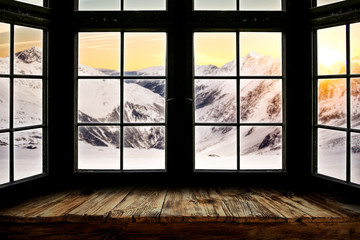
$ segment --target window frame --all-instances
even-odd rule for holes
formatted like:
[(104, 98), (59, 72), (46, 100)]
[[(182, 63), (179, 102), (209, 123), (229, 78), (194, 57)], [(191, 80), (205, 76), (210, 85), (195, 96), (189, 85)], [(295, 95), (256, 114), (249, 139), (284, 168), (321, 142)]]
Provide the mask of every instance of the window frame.
[[(312, 134), (311, 175), (321, 183), (325, 184), (329, 182), (341, 189), (360, 189), (360, 184), (351, 182), (351, 156), (350, 152), (351, 144), (351, 133), (353, 132), (358, 133), (356, 129), (351, 128), (351, 119), (348, 117), (351, 116), (351, 109), (350, 86), (352, 78), (356, 78), (359, 74), (351, 74), (350, 57), (350, 44), (349, 25), (360, 22), (360, 3), (352, 0), (348, 0), (327, 5), (316, 7), (316, 0), (312, 0), (312, 8), (310, 8), (309, 15), (311, 31), (311, 45), (312, 71), (311, 75), (312, 93)], [(335, 127), (324, 125), (320, 125), (320, 128), (318, 127), (317, 118), (318, 117), (317, 112), (318, 101), (317, 97), (318, 79), (345, 79), (346, 83), (346, 111), (347, 121), (345, 127)], [(324, 29), (338, 26), (346, 26), (346, 74), (318, 75), (317, 56), (317, 30)], [(346, 181), (342, 180), (322, 174), (317, 173), (318, 146), (317, 129), (327, 129), (345, 132), (346, 136)]]
[[(286, 94), (284, 90), (286, 86), (286, 66), (285, 62), (286, 52), (286, 22), (287, 14), (285, 10), (287, 1), (282, 1), (283, 11), (193, 11), (194, 0), (188, 0), (181, 3), (174, 1), (167, 1), (167, 11), (80, 11), (75, 8), (74, 15), (76, 20), (75, 33), (82, 32), (95, 32), (118, 31), (125, 32), (129, 31), (144, 32), (158, 31), (167, 33), (168, 55), (167, 72), (167, 92), (166, 106), (167, 110), (166, 137), (166, 174), (173, 176), (180, 174), (188, 174), (219, 173), (223, 172), (229, 174), (250, 173), (269, 174), (286, 174), (286, 168)], [(195, 160), (194, 156), (195, 148), (194, 101), (193, 64), (193, 33), (202, 31), (211, 32), (278, 32), (282, 33), (282, 76), (276, 76), (275, 79), (282, 79), (282, 116), (283, 120), (281, 124), (274, 125), (282, 127), (282, 170), (239, 170), (233, 171), (213, 170), (195, 170)], [(74, 167), (76, 173), (124, 173), (130, 170), (103, 171), (99, 170), (91, 171), (85, 170), (77, 171), (75, 162)], [(174, 152), (183, 152), (181, 157), (174, 157)], [(274, 79), (274, 75), (267, 77), (260, 77), (260, 79)], [(74, 155), (77, 160), (77, 146), (74, 146)], [(136, 170), (136, 172), (144, 173), (148, 170)], [(185, 146), (181, 150), (175, 145), (181, 145)], [(220, 16), (221, 21), (213, 21)], [(180, 78), (188, 80), (181, 83)], [(183, 131), (177, 129), (180, 124)], [(75, 46), (75, 53), (78, 53), (77, 46)], [(77, 134), (73, 137), (77, 142)], [(175, 47), (181, 44), (183, 48)], [(78, 96), (75, 89), (75, 98)], [(234, 78), (240, 79), (240, 75)], [(181, 136), (174, 140), (175, 136)], [(263, 124), (267, 126), (273, 124)], [(78, 56), (76, 55), (75, 62)]]
[[(158, 30), (146, 31), (146, 33), (150, 32), (155, 33), (162, 33), (166, 34), (166, 48), (165, 52), (166, 56), (165, 61), (165, 76), (126, 76), (124, 67), (125, 33), (142, 33), (145, 31), (129, 31), (122, 29), (117, 31), (113, 29), (110, 31), (103, 31), (103, 29), (97, 29), (99, 30), (83, 31), (80, 30), (76, 32), (76, 47), (75, 56), (76, 68), (75, 72), (76, 77), (74, 82), (75, 110), (76, 114), (74, 120), (75, 131), (74, 134), (75, 143), (74, 150), (74, 171), (78, 173), (88, 173), (88, 172), (105, 173), (140, 172), (166, 172), (168, 159), (167, 156), (167, 120), (167, 115), (168, 109), (167, 105), (168, 69), (167, 57), (168, 47), (167, 32)], [(97, 123), (85, 122), (83, 123), (78, 121), (78, 84), (81, 79), (87, 80), (88, 79), (95, 79), (99, 80), (104, 79), (112, 79), (120, 81), (120, 118), (118, 123)], [(120, 60), (120, 75), (116, 76), (79, 76), (77, 71), (79, 64), (79, 40), (78, 33), (92, 33), (99, 32), (120, 33), (120, 48), (119, 52)], [(164, 115), (165, 119), (164, 122), (158, 123), (150, 122), (152, 123), (127, 123), (123, 121), (124, 107), (124, 85), (126, 79), (147, 80), (165, 80), (165, 111)], [(105, 127), (120, 127), (120, 169), (78, 169), (78, 145), (79, 127), (92, 127), (90, 126)], [(124, 169), (124, 153), (123, 155), (124, 147), (123, 145), (124, 141), (124, 133), (123, 129), (126, 127), (146, 127), (149, 126), (163, 126), (165, 129), (165, 147), (164, 151), (165, 169)]]
[[(351, 73), (351, 65), (350, 42), (350, 25), (356, 23), (360, 23), (360, 17), (359, 20), (340, 24), (336, 23), (324, 26), (320, 26), (313, 29), (313, 87), (314, 91), (313, 100), (313, 127), (314, 125), (313, 136), (314, 141), (313, 148), (313, 152), (312, 171), (314, 176), (331, 181), (348, 185), (360, 188), (360, 184), (351, 182), (351, 137), (352, 133), (360, 133), (360, 129), (352, 128), (351, 123), (351, 80), (355, 78), (360, 78), (360, 74), (355, 74)], [(318, 75), (318, 69), (317, 44), (318, 40), (317, 35), (317, 31), (320, 30), (340, 26), (345, 26), (346, 52), (346, 60), (345, 64), (346, 70), (345, 74), (340, 74)], [(342, 127), (327, 125), (318, 123), (318, 82), (323, 79), (325, 80), (330, 79), (344, 79), (346, 88), (346, 125)], [(346, 160), (345, 169), (346, 171), (344, 180), (329, 176), (318, 172), (318, 129), (330, 130), (345, 133), (346, 135), (345, 152)]]
[[(247, 173), (286, 173), (286, 90), (286, 67), (285, 63), (286, 55), (286, 39), (285, 32), (280, 28), (273, 28), (269, 29), (240, 29), (223, 31), (219, 31), (211, 29), (203, 29), (199, 30), (193, 29), (193, 37), (195, 33), (235, 33), (236, 37), (236, 72), (234, 76), (197, 76), (194, 69), (195, 63), (195, 49), (193, 49), (193, 53), (192, 84), (193, 84), (192, 89), (195, 89), (195, 80), (232, 80), (236, 81), (236, 103), (237, 109), (236, 122), (230, 123), (196, 122), (195, 111), (196, 111), (195, 107), (195, 91), (193, 91), (193, 128), (194, 133), (196, 126), (211, 126), (215, 127), (217, 126), (221, 127), (226, 126), (236, 128), (236, 169), (226, 170), (228, 169), (196, 169), (195, 165), (196, 155), (195, 138), (195, 134), (193, 134), (193, 140), (194, 144), (193, 153), (193, 172), (224, 172)], [(282, 121), (277, 123), (242, 123), (240, 120), (240, 88), (242, 80), (274, 80), (272, 79), (281, 80), (282, 90), (281, 88), (282, 98), (282, 107), (281, 111), (282, 115)], [(240, 137), (241, 132), (240, 129), (243, 126), (281, 127), (282, 131), (282, 144), (281, 142), (282, 150), (282, 165), (281, 169), (240, 169), (241, 156)], [(240, 71), (240, 34), (248, 32), (269, 33), (277, 33), (281, 34), (281, 67), (282, 75), (271, 76), (253, 75), (242, 75)]]
[[(10, 36), (9, 40), (10, 48), (9, 74), (0, 74), (1, 78), (9, 79), (9, 123), (8, 128), (0, 129), (0, 134), (5, 133), (9, 133), (9, 182), (0, 185), (0, 189), (6, 187), (23, 183), (46, 177), (49, 175), (49, 170), (48, 137), (48, 84), (49, 80), (48, 71), (48, 50), (49, 28), (46, 26), (41, 26), (33, 24), (30, 24), (24, 21), (8, 21), (10, 20), (0, 18), (0, 22), (3, 23), (9, 24)], [(40, 124), (15, 127), (14, 124), (14, 96), (15, 80), (17, 79), (36, 79), (41, 80), (42, 84), (42, 123)], [(26, 27), (41, 30), (42, 32), (42, 71), (41, 75), (36, 75), (18, 74), (14, 72), (15, 66), (14, 58), (15, 54), (15, 26)], [(42, 130), (42, 173), (15, 180), (14, 179), (15, 172), (14, 168), (15, 156), (15, 143), (14, 136), (16, 132), (27, 131), (30, 130)]]

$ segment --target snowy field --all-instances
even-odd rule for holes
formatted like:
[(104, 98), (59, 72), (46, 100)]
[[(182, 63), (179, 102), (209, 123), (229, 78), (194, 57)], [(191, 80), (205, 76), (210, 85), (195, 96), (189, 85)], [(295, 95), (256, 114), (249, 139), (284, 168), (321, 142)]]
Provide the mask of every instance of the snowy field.
[[(93, 146), (84, 142), (80, 141), (79, 144), (78, 168), (86, 170), (100, 170), (98, 169), (107, 170), (120, 170), (120, 149), (113, 147), (105, 147)], [(165, 150), (150, 149), (124, 148), (123, 152), (124, 154), (124, 170), (134, 170), (161, 169), (165, 169)]]
[[(42, 148), (32, 149), (26, 149), (15, 147), (14, 155), (14, 180), (18, 180), (43, 173), (42, 160)], [(9, 180), (9, 146), (0, 146), (0, 184), (7, 183)]]

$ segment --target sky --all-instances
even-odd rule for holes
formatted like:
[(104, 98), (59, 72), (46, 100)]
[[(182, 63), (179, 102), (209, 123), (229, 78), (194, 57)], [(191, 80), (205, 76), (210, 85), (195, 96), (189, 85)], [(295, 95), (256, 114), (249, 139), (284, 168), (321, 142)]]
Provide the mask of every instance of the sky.
[[(124, 71), (132, 71), (154, 66), (165, 66), (166, 58), (166, 33), (124, 33)], [(120, 44), (120, 33), (104, 32), (100, 33), (79, 33), (79, 64), (90, 66), (96, 68), (103, 68), (115, 70), (120, 70), (120, 51), (121, 53)]]
[(318, 61), (319, 65), (323, 65), (327, 67), (337, 62), (341, 62), (345, 63), (346, 59), (346, 26), (339, 26), (323, 29), (318, 30), (317, 34), (318, 40)]
[[(15, 42), (15, 53), (32, 47), (35, 46), (41, 47), (42, 45), (42, 30), (31, 28), (19, 26), (15, 26), (14, 40)], [(9, 56), (10, 52), (10, 25), (8, 24), (0, 23), (0, 57), (5, 57)]]
[[(211, 64), (220, 67), (236, 58), (236, 33), (194, 33), (194, 41), (195, 63), (197, 65), (207, 65)], [(263, 55), (269, 55), (276, 58), (281, 56), (282, 40), (281, 33), (263, 33), (247, 32), (245, 33), (240, 33), (240, 57), (243, 57), (250, 52), (256, 52)]]

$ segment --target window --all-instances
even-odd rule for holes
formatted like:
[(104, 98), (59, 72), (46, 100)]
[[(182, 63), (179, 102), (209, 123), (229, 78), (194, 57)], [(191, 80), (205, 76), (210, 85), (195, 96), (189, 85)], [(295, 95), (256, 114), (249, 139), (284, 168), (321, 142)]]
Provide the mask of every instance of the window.
[(46, 6), (44, 4), (44, 0), (16, 0), (14, 1), (22, 2), (34, 5), (44, 7), (42, 6)]
[(194, 84), (195, 102), (195, 169), (256, 170), (283, 169), (282, 156), (283, 121), (282, 106), (283, 99), (282, 88), (283, 84), (282, 69), (282, 33), (276, 32), (194, 32), (195, 70)]
[(165, 170), (165, 146), (166, 108), (165, 104), (166, 92), (166, 47), (167, 35), (163, 32), (79, 32), (78, 96), (78, 122), (77, 126), (78, 146), (78, 159), (77, 170)]
[(79, 0), (79, 10), (98, 11), (122, 10), (166, 10), (166, 0), (145, 0), (147, 1), (139, 0), (102, 0), (101, 2), (97, 0)]
[(317, 42), (317, 62), (315, 79), (317, 98), (317, 103), (315, 108), (317, 120), (316, 124), (317, 154), (317, 160), (315, 166), (315, 172), (319, 174), (353, 183), (360, 184), (360, 144), (359, 111), (360, 107), (359, 103), (360, 97), (359, 89), (360, 85), (359, 77), (360, 71), (360, 24), (357, 23), (343, 25), (320, 29), (316, 30)]
[(46, 60), (43, 53), (46, 48), (45, 34), (44, 30), (30, 27), (4, 23), (0, 23), (0, 123), (0, 184), (4, 184), (45, 173), (46, 173), (46, 124), (47, 120), (46, 113)]
[(194, 10), (233, 10), (256, 11), (278, 11), (282, 10), (282, 1), (280, 0), (224, 0), (195, 0), (194, 3)]
[(334, 3), (345, 1), (346, 0), (317, 0), (317, 2), (316, 6), (322, 6)]

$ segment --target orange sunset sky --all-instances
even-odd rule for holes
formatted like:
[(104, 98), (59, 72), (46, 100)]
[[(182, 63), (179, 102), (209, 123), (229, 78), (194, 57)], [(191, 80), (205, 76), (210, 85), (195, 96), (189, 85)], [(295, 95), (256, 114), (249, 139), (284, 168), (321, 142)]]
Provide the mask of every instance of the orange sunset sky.
[[(124, 61), (125, 71), (139, 70), (147, 67), (164, 65), (166, 61), (166, 33), (136, 33), (124, 33)], [(118, 70), (120, 69), (120, 33), (108, 32), (102, 32), (98, 33), (79, 33), (79, 63), (97, 68), (104, 68)], [(236, 33), (194, 33), (194, 38), (195, 64), (200, 65), (206, 65), (210, 64), (221, 66), (235, 59), (236, 53)], [(344, 61), (346, 55), (345, 26), (340, 26), (318, 30), (318, 55), (319, 63), (326, 67), (332, 64), (340, 61)], [(246, 33), (244, 32), (240, 34), (240, 57), (244, 56), (251, 51), (254, 51), (264, 55), (270, 55), (274, 57), (281, 57), (281, 33)], [(42, 30), (17, 26), (15, 26), (15, 52), (21, 51), (32, 46), (42, 46)], [(360, 23), (350, 24), (351, 57), (360, 56)], [(0, 23), (0, 57), (4, 57), (9, 56), (9, 38), (10, 24)]]

